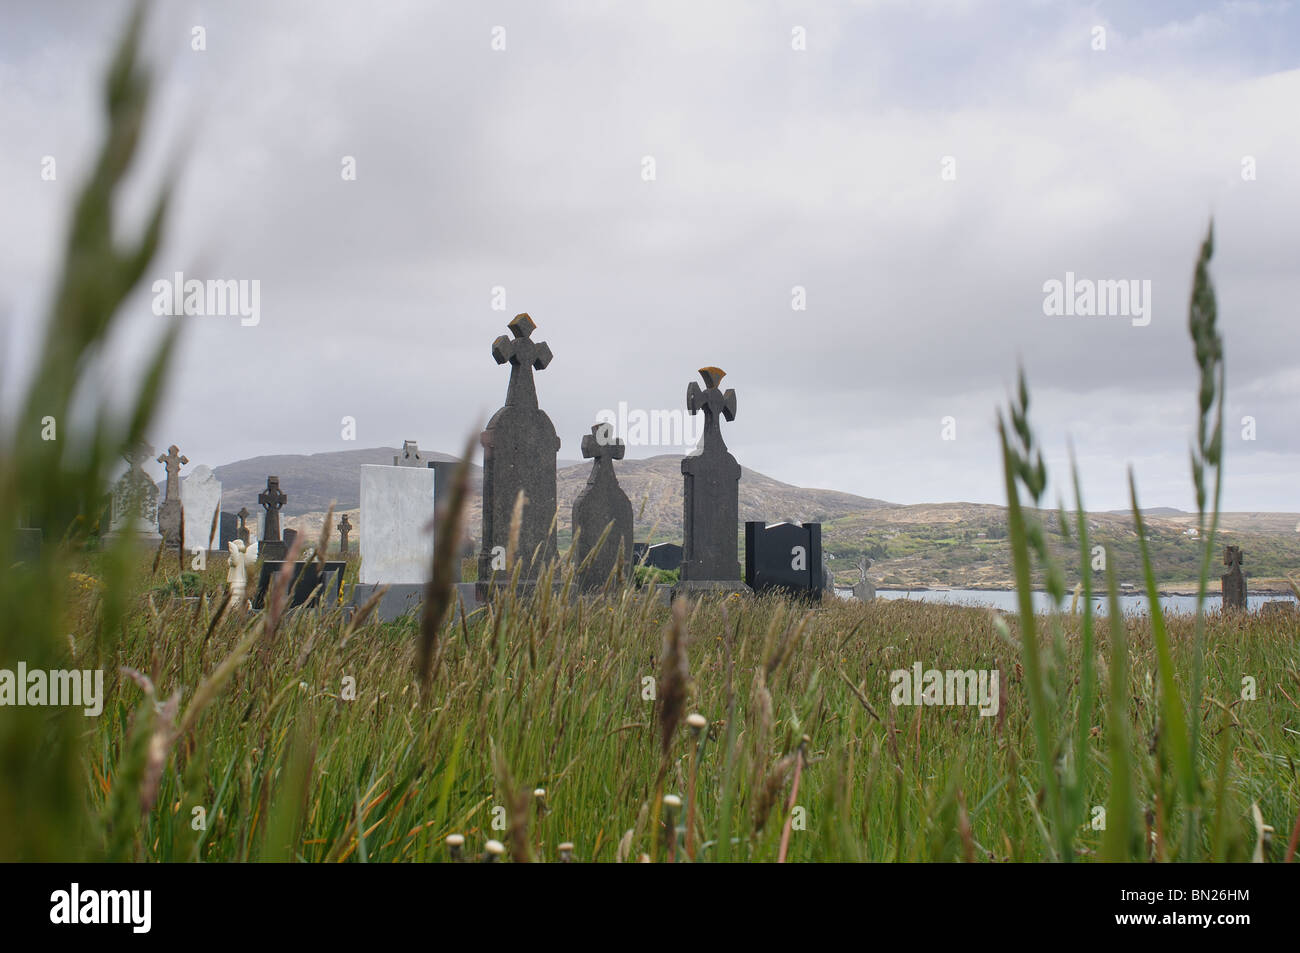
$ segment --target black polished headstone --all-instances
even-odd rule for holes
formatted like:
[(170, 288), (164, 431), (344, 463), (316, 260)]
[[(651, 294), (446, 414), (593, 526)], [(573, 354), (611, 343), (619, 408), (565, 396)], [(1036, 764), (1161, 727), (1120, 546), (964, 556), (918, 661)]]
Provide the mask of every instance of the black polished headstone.
[(820, 523), (780, 523), (770, 526), (760, 521), (745, 522), (745, 581), (755, 592), (780, 591), (790, 596), (821, 600), (824, 590), (824, 574)]
[(222, 512), (220, 517), (219, 534), (219, 546), (222, 551), (228, 551), (229, 544), (239, 538), (239, 517), (233, 513)]
[(683, 558), (683, 546), (673, 543), (660, 543), (648, 547), (645, 561), (645, 565), (665, 571), (672, 571), (681, 569)]
[[(337, 601), (337, 586), (347, 563), (343, 561), (325, 561), (323, 571), (315, 559), (309, 562), (295, 562), (294, 576), (290, 586), (290, 608), (306, 604), (315, 605), (317, 600), (311, 598), (314, 590), (326, 577), (333, 580), (321, 590), (325, 597), (325, 604), (332, 604)], [(252, 601), (253, 609), (263, 609), (272, 576), (286, 564), (281, 560), (264, 560), (261, 564), (258, 585)], [(331, 584), (335, 589), (330, 591)]]

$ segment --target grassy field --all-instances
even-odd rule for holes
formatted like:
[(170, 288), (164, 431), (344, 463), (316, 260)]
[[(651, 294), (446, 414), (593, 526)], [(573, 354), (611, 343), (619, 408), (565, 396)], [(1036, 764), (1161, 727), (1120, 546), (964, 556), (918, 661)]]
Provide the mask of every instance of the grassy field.
[[(100, 536), (105, 491), (120, 451), (143, 440), (155, 413), (180, 325), (162, 334), (130, 408), (79, 421), (73, 411), (113, 369), (104, 346), (123, 301), (146, 273), (160, 239), (170, 192), (160, 191), (139, 237), (121, 237), (113, 197), (130, 165), (147, 109), (149, 76), (137, 57), (142, 15), (138, 10), (108, 70), (106, 140), (77, 204), (31, 389), (0, 430), (0, 826), (0, 860), (390, 861), (455, 859), (680, 861), (927, 860), (1004, 861), (1293, 860), (1300, 835), (1300, 683), (1294, 615), (1162, 617), (1123, 618), (1115, 603), (1121, 546), (1105, 546), (1109, 617), (1094, 620), (1090, 587), (1081, 614), (1031, 612), (1031, 589), (1040, 584), (1064, 607), (1071, 573), (1093, 586), (1089, 517), (1077, 487), (1073, 516), (1043, 510), (1046, 473), (1030, 421), (1026, 379), (998, 422), (1007, 497), (1005, 547), (1021, 605), (1014, 615), (910, 602), (791, 604), (767, 598), (664, 605), (612, 582), (601, 595), (576, 597), (571, 562), (548, 565), (535, 602), (509, 595), (466, 617), (451, 610), (451, 567), (468, 494), (468, 469), (458, 470), (445, 503), (433, 576), (420, 616), (381, 625), (369, 611), (286, 610), (282, 579), (263, 613), (231, 612), (219, 560), (186, 579), (187, 557), (154, 557)], [(1191, 455), (1201, 542), (1188, 545), (1178, 573), (1205, 595), (1218, 546), (1224, 371), (1209, 264), (1213, 231), (1200, 246), (1188, 323), (1200, 376), (1198, 438)], [(984, 717), (970, 704), (912, 705), (895, 695), (894, 674), (916, 667), (998, 674), (997, 712)], [(13, 705), (14, 671), (103, 671), (104, 709), (94, 717), (71, 705)], [(1160, 527), (1145, 525), (1134, 480), (1127, 572), (1155, 595)], [(23, 517), (46, 532), (40, 559), (18, 564), (10, 530)], [(515, 567), (522, 502), (512, 525), (506, 565)]]
[[(449, 860), (448, 834), (463, 834), (466, 854), (479, 857), (490, 839), (502, 841), (508, 858), (555, 861), (565, 841), (579, 860), (776, 860), (785, 834), (788, 860), (1042, 860), (1056, 857), (1058, 840), (1044, 811), (1019, 645), (999, 634), (988, 612), (904, 602), (836, 603), (811, 610), (768, 599), (705, 603), (672, 618), (668, 609), (629, 590), (607, 598), (502, 604), (440, 629), (432, 690), (423, 702), (412, 675), (420, 620), (349, 627), (338, 614), (301, 610), (214, 621), (225, 569), (209, 566), (198, 601), (165, 595), (167, 566), (152, 577), (145, 559), (116, 646), (107, 656), (86, 636), (102, 606), (93, 559), (71, 583), (65, 668), (103, 666), (108, 703), (98, 720), (66, 712), (78, 725), (77, 855), (88, 860)], [(1250, 615), (1209, 621), (1199, 761), (1218, 798), (1189, 846), (1183, 837), (1189, 820), (1152, 745), (1158, 712), (1155, 648), (1147, 620), (1125, 620), (1129, 662), (1121, 706), (1138, 821), (1135, 856), (1169, 861), (1189, 851), (1206, 858), (1280, 860), (1300, 801), (1300, 679), (1296, 625)], [(1092, 711), (1084, 750), (1058, 752), (1060, 763), (1082, 758), (1092, 769), (1079, 814), (1066, 818), (1072, 857), (1097, 857), (1105, 834), (1091, 825), (1111, 796), (1108, 692), (1079, 693), (1078, 619), (1066, 619), (1064, 664), (1053, 676), (1064, 711)], [(983, 717), (972, 707), (894, 707), (888, 673), (920, 662), (927, 669), (999, 669), (1005, 698), (998, 716)], [(1178, 682), (1190, 681), (1191, 623), (1170, 622)], [(1258, 679), (1258, 698), (1242, 701), (1244, 676)], [(1252, 808), (1279, 834), (1260, 838)], [(709, 722), (698, 734), (685, 721), (696, 711)], [(680, 795), (683, 807), (669, 815), (663, 794)]]

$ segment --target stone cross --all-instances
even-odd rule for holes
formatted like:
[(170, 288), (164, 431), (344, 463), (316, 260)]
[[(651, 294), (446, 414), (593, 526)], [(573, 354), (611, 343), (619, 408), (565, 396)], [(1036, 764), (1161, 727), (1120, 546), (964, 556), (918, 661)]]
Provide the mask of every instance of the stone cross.
[(343, 554), (349, 553), (349, 535), (352, 528), (348, 514), (343, 513), (337, 525), (337, 528), (341, 538), (339, 551)]
[(179, 473), (181, 466), (189, 463), (188, 458), (180, 454), (178, 447), (172, 444), (166, 454), (157, 457), (157, 462), (165, 466), (166, 474), (165, 497), (159, 508), (159, 529), (169, 547), (174, 548), (181, 545), (183, 512), (181, 502)]
[(164, 464), (166, 471), (166, 481), (165, 500), (179, 499), (179, 473), (181, 466), (189, 463), (188, 457), (180, 454), (177, 445), (171, 445), (166, 454), (157, 457), (157, 462)]
[[(624, 457), (626, 447), (623, 441), (615, 438), (613, 425), (603, 422), (592, 426), (590, 434), (583, 437), (581, 447), (583, 457), (594, 461), (586, 486), (576, 497), (572, 510), (572, 525), (576, 538), (576, 554), (580, 587), (589, 590), (601, 588), (613, 572), (616, 564), (622, 564), (621, 576), (626, 581), (632, 562), (633, 530), (633, 512), (631, 502), (619, 485), (613, 467), (613, 461)], [(592, 552), (607, 527), (611, 527), (604, 543), (593, 557)]]
[(1231, 545), (1225, 548), (1223, 558), (1224, 565), (1229, 567), (1229, 571), (1221, 577), (1222, 589), (1222, 607), (1224, 611), (1246, 609), (1246, 583), (1241, 567), (1243, 559), (1240, 547)]
[(684, 511), (684, 544), (680, 576), (684, 589), (742, 590), (737, 545), (739, 525), (738, 489), (741, 467), (727, 449), (720, 430), (720, 419), (733, 420), (736, 413), (736, 398), (734, 390), (721, 391), (719, 386), (726, 373), (719, 368), (710, 366), (699, 369), (705, 388), (692, 381), (687, 388), (687, 408), (692, 415), (703, 412), (705, 427), (699, 445), (682, 460)]
[(246, 507), (242, 507), (238, 514), (239, 522), (239, 526), (237, 534), (238, 538), (247, 546), (250, 536), (246, 523), (247, 518), (250, 514)]
[(419, 450), (417, 441), (409, 440), (405, 440), (402, 453), (394, 458), (394, 466), (423, 467), (425, 464)]
[(858, 565), (859, 575), (859, 580), (853, 587), (854, 597), (861, 601), (873, 601), (876, 596), (875, 586), (867, 579), (867, 571), (873, 563), (864, 553), (859, 559)]
[(512, 514), (521, 490), (525, 499), (516, 555), (523, 563), (520, 581), (534, 582), (545, 563), (556, 556), (554, 525), (557, 502), (556, 457), (560, 442), (550, 418), (538, 406), (533, 371), (546, 368), (552, 359), (551, 348), (530, 338), (537, 325), (523, 312), (507, 324), (514, 339), (503, 335), (494, 340), (491, 351), (496, 363), (512, 365), (505, 403), (490, 419), (479, 440), (483, 447), (482, 540), (478, 576), (485, 597), (490, 581), (507, 579), (506, 557)]
[(259, 494), (257, 502), (266, 508), (265, 529), (262, 542), (274, 542), (281, 540), (279, 513), (280, 508), (284, 506), (287, 501), (287, 496), (281, 491), (278, 476), (268, 476), (266, 489)]
[(505, 404), (508, 408), (516, 406), (534, 409), (538, 407), (533, 371), (546, 369), (552, 359), (552, 352), (545, 342), (538, 343), (530, 340), (536, 325), (527, 313), (520, 313), (507, 325), (514, 339), (501, 334), (492, 344), (492, 354), (498, 364), (511, 363), (511, 371)]

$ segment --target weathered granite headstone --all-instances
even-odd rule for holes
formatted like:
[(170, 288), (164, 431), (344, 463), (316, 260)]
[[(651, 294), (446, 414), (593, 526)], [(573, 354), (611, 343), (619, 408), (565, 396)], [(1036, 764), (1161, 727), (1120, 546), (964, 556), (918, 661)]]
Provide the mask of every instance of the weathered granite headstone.
[(423, 585), (430, 577), (434, 544), (433, 522), (435, 510), (435, 470), (422, 466), (361, 465), (360, 470), (360, 518), (366, 527), (358, 545), (361, 559), (359, 582), (364, 585)]
[(250, 539), (250, 532), (247, 526), (247, 518), (251, 515), (246, 507), (242, 507), (237, 515), (239, 522), (237, 533), (237, 537), (247, 546)]
[(553, 526), (557, 504), (556, 456), (561, 442), (549, 417), (539, 407), (533, 372), (547, 368), (553, 357), (548, 345), (530, 339), (537, 325), (523, 312), (507, 324), (513, 338), (502, 335), (492, 344), (492, 355), (498, 364), (510, 363), (511, 371), (505, 403), (491, 418), (481, 436), (483, 449), (482, 540), (478, 571), (480, 590), (486, 595), (488, 580), (504, 578), (512, 512), (519, 492), (525, 495), (516, 558), (522, 561), (520, 580), (535, 581), (543, 564), (557, 555)]
[(229, 543), (239, 538), (239, 517), (234, 513), (222, 512), (220, 517), (219, 534), (219, 548), (223, 551), (228, 551)]
[(425, 462), (419, 450), (417, 441), (405, 440), (402, 453), (394, 457), (394, 466), (419, 467), (425, 466)]
[(207, 550), (215, 550), (219, 542), (219, 523), (214, 527), (213, 515), (220, 510), (222, 485), (207, 465), (198, 465), (180, 484), (180, 496), (184, 517), (184, 537), (187, 551), (201, 547)]
[(353, 527), (350, 521), (348, 514), (343, 513), (337, 525), (337, 529), (340, 535), (340, 541), (339, 552), (346, 555), (349, 551), (349, 535)]
[(1229, 572), (1221, 576), (1222, 590), (1222, 607), (1224, 611), (1246, 609), (1246, 581), (1241, 569), (1242, 561), (1242, 553), (1238, 546), (1230, 545), (1224, 549), (1223, 564), (1229, 567)]
[(727, 449), (720, 430), (720, 418), (733, 421), (736, 411), (735, 390), (720, 391), (719, 385), (726, 373), (717, 367), (704, 367), (699, 372), (706, 386), (703, 390), (693, 381), (687, 388), (687, 407), (690, 414), (704, 413), (705, 425), (699, 445), (682, 460), (681, 468), (684, 478), (684, 539), (679, 590), (745, 591), (740, 579), (740, 566), (737, 556), (737, 538), (739, 523), (738, 489), (741, 467)]
[[(613, 428), (609, 423), (599, 423), (591, 427), (591, 434), (583, 437), (581, 447), (583, 458), (593, 458), (593, 466), (586, 485), (576, 498), (572, 508), (572, 525), (576, 538), (576, 559), (579, 567), (591, 557), (579, 574), (579, 587), (589, 590), (601, 588), (620, 562), (622, 566), (620, 576), (626, 580), (630, 573), (633, 538), (633, 509), (629, 499), (618, 483), (612, 461), (623, 458), (626, 449), (623, 441), (615, 438)], [(594, 555), (590, 555), (611, 522), (613, 524), (601, 547)]]
[(780, 591), (789, 596), (816, 600), (822, 597), (824, 589), (824, 571), (820, 523), (799, 524), (784, 522), (769, 526), (761, 521), (746, 521), (745, 526), (745, 583), (756, 592)]
[(858, 567), (860, 579), (853, 587), (854, 598), (865, 602), (874, 600), (876, 596), (875, 586), (867, 579), (867, 571), (873, 562), (864, 555), (859, 560)]
[(286, 551), (293, 545), (297, 538), (298, 534), (297, 530), (290, 528), (285, 528), (282, 532), (282, 541), (285, 547)]
[(646, 554), (645, 565), (665, 571), (674, 571), (681, 569), (683, 554), (683, 546), (673, 543), (660, 543), (648, 547)]
[(287, 495), (281, 491), (278, 476), (270, 475), (267, 479), (267, 488), (259, 494), (257, 502), (265, 508), (265, 523), (262, 537), (259, 542), (262, 558), (266, 560), (283, 560), (287, 552), (287, 547), (281, 538), (279, 510), (287, 503)]
[(158, 532), (158, 487), (143, 469), (145, 463), (153, 457), (153, 448), (144, 442), (124, 453), (124, 458), (129, 464), (128, 470), (116, 483), (112, 491), (112, 516), (109, 537), (128, 536), (150, 546), (156, 546), (161, 538)]
[(158, 522), (159, 528), (168, 548), (177, 548), (181, 545), (183, 503), (181, 499), (179, 474), (181, 466), (189, 463), (188, 458), (180, 454), (178, 447), (172, 444), (166, 454), (158, 456), (157, 462), (164, 465), (166, 472), (165, 496), (158, 510)]
[[(386, 590), (372, 611), (382, 621), (391, 621), (419, 607), (434, 564), (436, 500), (447, 493), (457, 462), (427, 462), (426, 467), (365, 465), (361, 466), (361, 521), (366, 525), (359, 544), (361, 563), (359, 581), (352, 587), (350, 605), (364, 605), (383, 586)], [(454, 554), (448, 569), (452, 582), (460, 583), (460, 554)], [(477, 601), (475, 584), (471, 583), (461, 597), (472, 603)]]

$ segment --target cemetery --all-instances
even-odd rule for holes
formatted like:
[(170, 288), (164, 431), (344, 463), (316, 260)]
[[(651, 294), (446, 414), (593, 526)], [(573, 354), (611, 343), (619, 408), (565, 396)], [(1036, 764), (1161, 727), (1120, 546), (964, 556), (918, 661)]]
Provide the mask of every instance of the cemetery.
[[(1180, 464), (1191, 463), (1186, 510), (1152, 504), (1140, 464), (1127, 470), (1128, 508), (1086, 504), (1083, 472), (1128, 462), (1090, 447), (1076, 459), (1060, 415), (1066, 405), (1090, 438), (1112, 426), (1103, 412), (1050, 384), (1052, 354), (970, 371), (969, 391), (1012, 380), (1000, 402), (970, 399), (988, 431), (937, 456), (930, 443), (946, 440), (921, 384), (906, 399), (925, 404), (926, 444), (891, 423), (891, 413), (821, 379), (860, 342), (846, 335), (864, 301), (885, 311), (891, 259), (871, 259), (833, 325), (799, 314), (787, 341), (752, 333), (749, 298), (714, 319), (709, 299), (685, 296), (686, 326), (568, 320), (590, 297), (547, 260), (532, 288), (475, 312), (427, 293), (480, 274), (457, 258), (410, 270), (414, 336), (368, 297), (359, 317), (339, 259), (312, 261), (310, 304), (268, 279), (267, 309), (250, 324), (152, 326), (141, 369), (122, 373), (107, 345), (164, 256), (149, 224), (141, 236), (114, 216), (148, 101), (138, 22), (126, 32), (103, 100), (108, 128), (68, 206), (71, 220), (36, 358), (0, 428), (0, 672), (95, 672), (94, 713), (34, 703), (25, 683), (0, 694), (0, 746), (13, 769), (0, 778), (0, 860), (135, 863), (980, 863), (1293, 863), (1300, 848), (1299, 716), (1294, 689), (1300, 638), (1300, 545), (1296, 514), (1224, 509), (1223, 485), (1250, 487), (1257, 462), (1233, 440), (1223, 335), (1253, 302), (1215, 293), (1211, 261), (1238, 280), (1249, 245), (1216, 262), (1213, 227), (1181, 246), (1176, 324)], [(162, 386), (187, 334), (253, 372), (256, 398), (201, 422), (176, 395), (199, 379)], [(380, 351), (314, 350), (311, 368), (282, 342), (315, 338), (316, 324), (286, 327), (282, 307), (316, 320), (325, 301)], [(962, 482), (991, 474), (998, 499), (903, 502), (870, 484), (901, 479), (928, 486), (939, 458)], [(650, 219), (583, 244), (624, 243), (645, 283), (619, 291), (663, 307), (649, 253), (663, 223)], [(636, 387), (697, 440), (662, 454), (647, 446), (627, 409)], [(858, 374), (886, 392), (915, 372), (880, 334)], [(1105, 334), (1171, 326), (1146, 289), (1142, 322), (1105, 322)], [(961, 569), (1001, 602), (944, 601)], [(495, 256), (516, 239), (499, 221), (467, 213)], [(839, 465), (862, 459), (858, 493), (829, 488)], [(92, 385), (112, 377), (128, 393), (98, 407)], [(746, 223), (747, 242), (772, 231), (801, 244), (802, 230)], [(670, 207), (647, 189), (635, 194), (647, 217)], [(931, 284), (966, 298), (969, 288), (944, 271)], [(354, 229), (356, 209), (310, 228)], [(918, 349), (935, 356), (934, 328), (920, 323)], [(834, 419), (833, 429), (803, 431), (805, 418)], [(724, 288), (733, 272), (698, 269)], [(437, 251), (473, 246), (468, 231)], [(56, 414), (64, 437), (41, 437)]]

